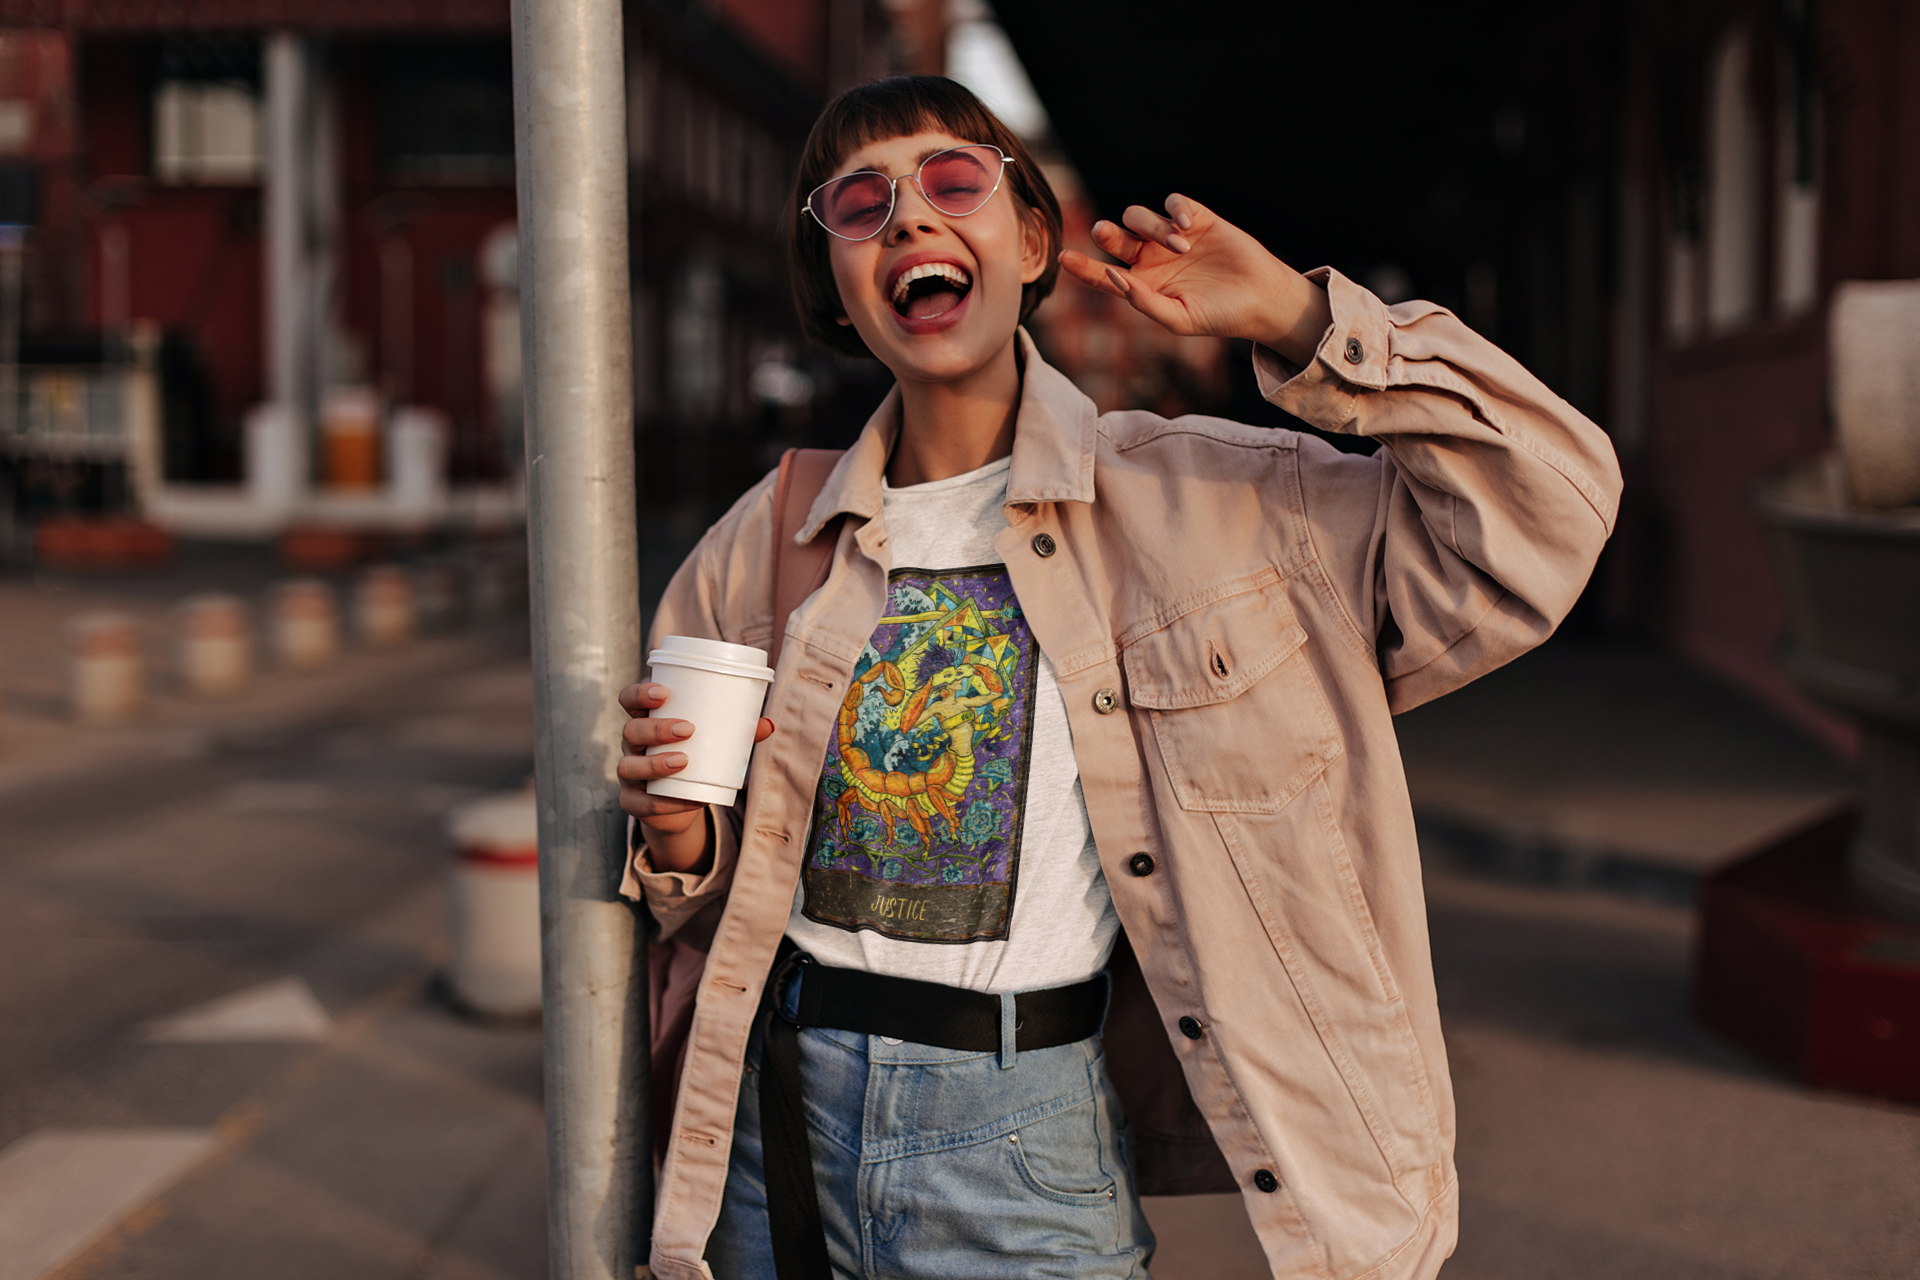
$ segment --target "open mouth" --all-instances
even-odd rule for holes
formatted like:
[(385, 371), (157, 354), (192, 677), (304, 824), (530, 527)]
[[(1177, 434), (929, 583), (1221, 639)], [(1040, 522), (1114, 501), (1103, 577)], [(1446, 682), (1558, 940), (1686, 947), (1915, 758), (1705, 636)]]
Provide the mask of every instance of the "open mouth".
[(928, 319), (936, 317), (954, 308), (967, 296), (973, 285), (971, 276), (957, 264), (946, 262), (930, 262), (916, 265), (901, 273), (893, 284), (891, 301), (896, 313), (911, 319)]

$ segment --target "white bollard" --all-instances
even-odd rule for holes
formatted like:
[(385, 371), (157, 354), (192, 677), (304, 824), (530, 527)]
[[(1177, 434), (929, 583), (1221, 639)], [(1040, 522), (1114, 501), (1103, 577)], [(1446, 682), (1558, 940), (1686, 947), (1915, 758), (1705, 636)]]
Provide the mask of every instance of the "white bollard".
[(413, 638), (415, 630), (415, 601), (412, 581), (404, 571), (394, 566), (377, 566), (367, 570), (362, 576), (355, 593), (355, 621), (358, 638), (365, 648), (377, 650), (400, 648)]
[(340, 625), (335, 594), (327, 583), (313, 579), (287, 581), (276, 588), (273, 595), (271, 627), (276, 664), (283, 670), (293, 672), (314, 672), (330, 666), (338, 659), (340, 647)]
[(138, 624), (131, 616), (103, 611), (79, 616), (69, 624), (69, 698), (74, 716), (84, 724), (118, 723), (138, 715), (145, 706), (145, 675)]
[(252, 681), (254, 664), (251, 618), (243, 601), (228, 595), (209, 593), (187, 598), (176, 609), (177, 664), (183, 690), (192, 696), (204, 698), (228, 698), (242, 693)]
[(458, 808), (450, 817), (449, 830), (457, 852), (450, 883), (452, 944), (448, 984), (460, 1005), (489, 1016), (525, 1016), (541, 1009), (541, 951), (537, 853), (537, 810), (533, 791), (483, 798)]

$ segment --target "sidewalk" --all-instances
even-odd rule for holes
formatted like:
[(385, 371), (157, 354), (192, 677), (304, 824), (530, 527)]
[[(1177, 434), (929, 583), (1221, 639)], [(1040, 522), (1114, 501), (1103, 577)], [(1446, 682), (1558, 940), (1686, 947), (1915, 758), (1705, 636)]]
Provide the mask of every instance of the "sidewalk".
[[(266, 548), (187, 548), (175, 570), (145, 578), (0, 578), (0, 1056), (0, 1280), (80, 1280), (84, 1277), (392, 1276), (395, 1280), (531, 1280), (546, 1273), (541, 1041), (537, 1026), (480, 1026), (453, 1016), (431, 994), (446, 957), (447, 810), (465, 797), (519, 787), (532, 770), (532, 692), (524, 617), (481, 622), (379, 655), (346, 645), (338, 665), (317, 675), (283, 676), (264, 664), (252, 689), (233, 702), (189, 702), (169, 689), (169, 610), (182, 595), (214, 588), (254, 600), (279, 573)], [(112, 729), (78, 726), (65, 713), (61, 635), (70, 615), (110, 607), (142, 618), (153, 693), (145, 716)], [(217, 1014), (236, 998), (254, 1000), (250, 1017)], [(194, 1035), (156, 1034), (184, 1020)]]
[[(173, 569), (146, 575), (49, 574), (0, 577), (0, 801), (13, 792), (119, 762), (190, 759), (271, 736), (285, 726), (312, 722), (365, 690), (397, 681), (403, 684), (469, 658), (474, 643), (493, 644), (525, 633), (524, 617), (514, 621), (480, 619), (447, 635), (424, 635), (393, 653), (369, 653), (356, 648), (351, 630), (351, 577), (333, 576), (341, 611), (342, 659), (324, 672), (291, 675), (276, 671), (262, 638), (266, 592), (276, 580), (301, 576), (278, 570), (268, 547), (189, 543)], [(131, 615), (140, 625), (148, 695), (145, 713), (120, 725), (87, 726), (76, 723), (68, 712), (65, 626), (77, 616), (103, 610)], [(180, 689), (175, 672), (173, 608), (183, 599), (210, 590), (241, 597), (256, 613), (255, 680), (241, 697), (212, 701), (191, 699)], [(531, 750), (531, 725), (515, 736)]]
[(1686, 904), (1701, 874), (1846, 804), (1858, 785), (1850, 771), (1782, 720), (1660, 650), (1557, 642), (1395, 721), (1425, 851), (1464, 869), (1546, 883), (1617, 890)]
[[(128, 1143), (173, 1144), (167, 1171), (99, 1212), (90, 1242), (56, 1270), (10, 1272), (0, 1247), (0, 1280), (224, 1280), (263, 1275), (431, 1280), (531, 1280), (546, 1273), (539, 1031), (476, 1026), (449, 1016), (427, 993), (444, 955), (444, 810), (460, 796), (519, 784), (531, 766), (531, 681), (523, 649), (477, 631), (424, 641), (397, 655), (351, 655), (321, 677), (266, 677), (243, 702), (208, 706), (159, 697), (145, 723), (126, 730), (81, 730), (58, 712), (57, 630), (64, 610), (106, 603), (160, 619), (176, 593), (170, 584), (69, 583), (64, 594), (0, 579), (0, 659), (7, 663), (0, 772), (0, 1177), (11, 1151), (94, 1150), (93, 1187), (126, 1170)], [(1658, 653), (1554, 646), (1397, 722), (1423, 832), (1435, 969), (1458, 1109), (1463, 1234), (1448, 1280), (1647, 1277), (1740, 1280), (1920, 1274), (1920, 1111), (1807, 1090), (1768, 1071), (1694, 1026), (1688, 1011), (1689, 886), (1701, 870), (1846, 797), (1849, 774), (1764, 713)], [(1252, 1280), (1267, 1273), (1237, 1196), (1152, 1200), (1157, 1280)], [(142, 1028), (236, 993), (296, 981), (313, 995), (324, 1024), (301, 1038), (158, 1044)]]

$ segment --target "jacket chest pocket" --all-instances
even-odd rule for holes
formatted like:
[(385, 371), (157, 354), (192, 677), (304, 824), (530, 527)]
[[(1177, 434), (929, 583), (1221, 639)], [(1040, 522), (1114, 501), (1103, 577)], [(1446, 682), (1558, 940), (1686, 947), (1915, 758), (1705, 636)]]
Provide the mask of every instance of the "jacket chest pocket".
[(1253, 813), (1276, 813), (1315, 780), (1344, 749), (1334, 718), (1306, 652), (1309, 637), (1298, 622), (1277, 578), (1198, 607), (1129, 644), (1123, 657), (1132, 705), (1147, 709), (1178, 803), (1187, 810)]

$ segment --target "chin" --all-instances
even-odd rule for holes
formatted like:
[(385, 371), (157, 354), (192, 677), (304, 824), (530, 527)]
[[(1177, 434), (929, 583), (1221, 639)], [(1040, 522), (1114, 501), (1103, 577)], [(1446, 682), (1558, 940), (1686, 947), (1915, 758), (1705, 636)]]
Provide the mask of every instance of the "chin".
[(986, 368), (1013, 340), (1017, 326), (1017, 313), (1003, 318), (975, 314), (958, 318), (958, 324), (929, 331), (914, 332), (900, 323), (891, 312), (875, 318), (885, 335), (878, 343), (864, 333), (868, 346), (899, 379), (934, 382), (957, 380)]

